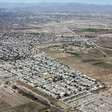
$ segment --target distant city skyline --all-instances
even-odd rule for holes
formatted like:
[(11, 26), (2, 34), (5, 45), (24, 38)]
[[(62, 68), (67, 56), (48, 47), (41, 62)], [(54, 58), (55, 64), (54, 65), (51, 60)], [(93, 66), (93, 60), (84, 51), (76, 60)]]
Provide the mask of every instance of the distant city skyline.
[(62, 3), (60, 2), (64, 3), (62, 2), (67, 3), (72, 2), (76, 3), (80, 3), (93, 4), (101, 4), (102, 6), (102, 4), (106, 5), (110, 5), (111, 4), (112, 6), (112, 0), (0, 0), (0, 2), (10, 3), (14, 2), (15, 3), (36, 3), (34, 2), (39, 3), (41, 2), (42, 3), (57, 2)]

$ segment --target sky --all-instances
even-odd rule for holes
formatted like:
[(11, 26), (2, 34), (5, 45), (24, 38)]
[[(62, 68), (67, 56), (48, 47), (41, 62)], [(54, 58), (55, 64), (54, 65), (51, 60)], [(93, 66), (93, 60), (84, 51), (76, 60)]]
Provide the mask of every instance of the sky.
[(44, 3), (51, 2), (65, 2), (63, 3), (67, 2), (65, 3), (73, 2), (78, 3), (82, 3), (95, 4), (111, 4), (112, 6), (112, 0), (0, 0), (0, 2), (10, 2), (23, 3), (29, 3), (40, 2)]

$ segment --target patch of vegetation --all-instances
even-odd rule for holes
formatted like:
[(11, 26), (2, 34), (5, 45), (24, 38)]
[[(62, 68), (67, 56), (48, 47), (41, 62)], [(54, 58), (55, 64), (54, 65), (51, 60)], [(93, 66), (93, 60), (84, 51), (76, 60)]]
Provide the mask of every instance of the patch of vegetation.
[(108, 31), (108, 29), (103, 29), (91, 28), (85, 28), (80, 30), (82, 31), (80, 32), (99, 32), (104, 31)]
[(93, 45), (85, 44), (85, 48), (95, 48), (95, 46)]
[(79, 53), (72, 53), (72, 55), (76, 56), (74, 57), (80, 58), (81, 57)]
[(38, 36), (41, 34), (37, 32), (35, 33), (31, 32), (33, 33), (30, 33), (30, 34)]
[(97, 30), (98, 29), (91, 28), (87, 28), (85, 29), (81, 29), (81, 32), (96, 32)]
[(100, 67), (108, 69), (112, 69), (112, 64), (110, 63), (100, 62), (96, 62), (98, 63), (94, 63), (93, 65), (96, 65)]
[(83, 59), (82, 61), (86, 63), (90, 62), (99, 61), (96, 59)]

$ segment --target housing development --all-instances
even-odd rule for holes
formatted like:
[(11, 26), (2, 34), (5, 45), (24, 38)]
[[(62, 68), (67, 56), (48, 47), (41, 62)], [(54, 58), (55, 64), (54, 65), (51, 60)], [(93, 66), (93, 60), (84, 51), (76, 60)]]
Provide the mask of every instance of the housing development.
[[(107, 6), (105, 10), (100, 7), (103, 11), (103, 13), (99, 12), (95, 12), (91, 10), (89, 13), (88, 9), (78, 11), (73, 7), (69, 9), (70, 6), (65, 4), (61, 5), (51, 6), (53, 10), (49, 9), (48, 6), (52, 4), (46, 4), (43, 8), (42, 4), (38, 4), (38, 9), (33, 3), (31, 7), (28, 4), (24, 5), (16, 4), (15, 3), (13, 7), (9, 5), (8, 7), (0, 8), (0, 74), (0, 112), (111, 112), (112, 110), (112, 47), (112, 28), (111, 21), (112, 13), (111, 11), (107, 13), (104, 11), (108, 10)], [(85, 4), (80, 6), (85, 7)], [(68, 7), (67, 11), (65, 7)], [(45, 7), (46, 11), (43, 11)]]

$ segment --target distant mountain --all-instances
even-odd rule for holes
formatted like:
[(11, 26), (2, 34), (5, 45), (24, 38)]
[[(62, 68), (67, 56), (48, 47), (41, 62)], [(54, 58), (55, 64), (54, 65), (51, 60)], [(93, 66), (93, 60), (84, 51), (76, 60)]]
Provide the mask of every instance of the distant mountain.
[(34, 4), (28, 3), (24, 4), (26, 3), (22, 4), (24, 3), (1, 3), (0, 6), (0, 8), (3, 8), (11, 10), (14, 9), (18, 9), (19, 7), (19, 10), (24, 10), (31, 11), (31, 10), (35, 11), (33, 10), (38, 11), (48, 11), (52, 12), (54, 11), (69, 12), (78, 12), (76, 11), (83, 12), (112, 12), (112, 6), (110, 5), (100, 5), (86, 4), (70, 3), (40, 3)]

